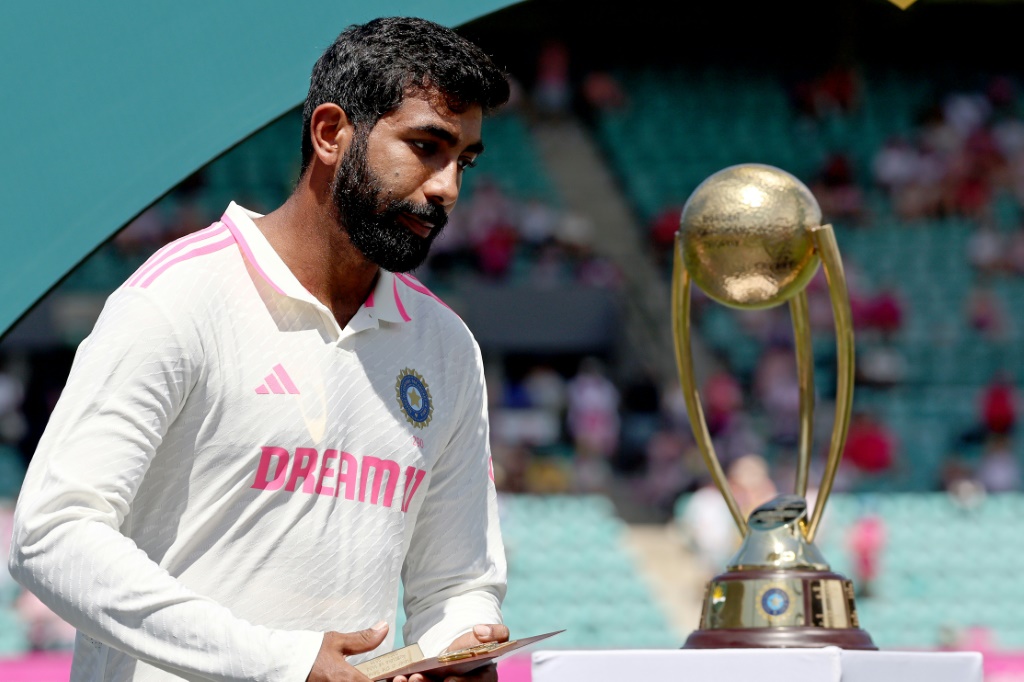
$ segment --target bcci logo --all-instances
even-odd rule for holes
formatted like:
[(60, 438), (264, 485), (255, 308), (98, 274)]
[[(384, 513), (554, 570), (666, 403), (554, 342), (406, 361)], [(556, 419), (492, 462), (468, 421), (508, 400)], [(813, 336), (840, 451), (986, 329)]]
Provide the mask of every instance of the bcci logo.
[(433, 406), (428, 386), (421, 375), (412, 369), (406, 368), (399, 373), (396, 383), (396, 395), (399, 403), (406, 416), (407, 421), (414, 427), (420, 429), (424, 428), (431, 422)]
[(769, 616), (780, 616), (788, 610), (790, 603), (790, 598), (786, 591), (777, 587), (773, 587), (764, 591), (761, 596), (760, 603), (762, 610)]

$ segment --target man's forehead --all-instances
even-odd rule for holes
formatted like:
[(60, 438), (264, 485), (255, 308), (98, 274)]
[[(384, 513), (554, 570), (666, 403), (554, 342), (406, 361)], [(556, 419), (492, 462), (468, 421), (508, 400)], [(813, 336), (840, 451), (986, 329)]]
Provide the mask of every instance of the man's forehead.
[(400, 106), (381, 117), (380, 122), (396, 128), (404, 128), (413, 129), (417, 128), (440, 127), (446, 129), (464, 143), (474, 143), (480, 141), (482, 125), (482, 108), (478, 105), (471, 105), (461, 112), (452, 111), (443, 95), (436, 93), (414, 92), (406, 94)]

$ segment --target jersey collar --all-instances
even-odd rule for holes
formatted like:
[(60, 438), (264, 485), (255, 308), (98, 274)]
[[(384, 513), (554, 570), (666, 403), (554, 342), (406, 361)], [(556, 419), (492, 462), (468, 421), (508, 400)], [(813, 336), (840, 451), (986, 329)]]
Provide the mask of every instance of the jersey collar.
[[(329, 313), (324, 305), (305, 289), (266, 239), (253, 220), (262, 216), (231, 201), (221, 220), (228, 227), (244, 256), (253, 268), (267, 283), (277, 293), (311, 304)], [(400, 294), (404, 286), (393, 273), (380, 269), (374, 289), (348, 325), (354, 331), (378, 326), (377, 321), (382, 320), (395, 323), (406, 322), (411, 319)]]

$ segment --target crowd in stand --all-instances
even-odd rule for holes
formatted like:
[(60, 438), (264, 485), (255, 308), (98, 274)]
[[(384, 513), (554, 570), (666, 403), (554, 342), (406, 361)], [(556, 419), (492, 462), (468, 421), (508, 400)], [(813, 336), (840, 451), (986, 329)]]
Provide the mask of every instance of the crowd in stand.
[[(979, 89), (943, 92), (923, 111), (911, 136), (890, 138), (871, 159), (869, 180), (859, 179), (849, 156), (839, 151), (828, 155), (817, 174), (806, 179), (828, 220), (857, 229), (871, 229), (875, 221), (867, 198), (881, 194), (893, 215), (910, 229), (929, 219), (957, 218), (972, 225), (964, 258), (974, 273), (973, 286), (965, 298), (962, 324), (990, 343), (1007, 341), (1008, 313), (991, 284), (998, 279), (1024, 276), (1024, 121), (1017, 109), (1016, 83), (998, 76)], [(799, 395), (789, 310), (784, 306), (765, 311), (735, 313), (743, 334), (758, 341), (761, 353), (750, 377), (731, 370), (723, 355), (723, 367), (701, 390), (707, 421), (720, 459), (727, 468), (765, 452), (783, 452), (783, 458), (763, 462), (764, 476), (779, 490), (791, 490), (798, 423)], [(965, 398), (978, 391), (974, 425), (950, 438), (940, 478), (932, 484), (966, 505), (986, 494), (1022, 490), (1021, 462), (1015, 445), (1019, 389), (1005, 372), (997, 372), (985, 386), (963, 386)], [(898, 339), (915, 307), (901, 281), (869, 282), (854, 260), (844, 255), (856, 336), (861, 343), (857, 361), (856, 386), (882, 391), (905, 385), (909, 361)], [(714, 528), (700, 508), (702, 497), (712, 498), (685, 418), (677, 429), (663, 427), (648, 442), (646, 469), (652, 476), (641, 485), (642, 495), (667, 509), (676, 495), (686, 492), (700, 522), (687, 524), (693, 534), (701, 524)], [(906, 466), (901, 439), (883, 412), (858, 406), (853, 416), (836, 491), (863, 491)], [(863, 84), (853, 71), (838, 70), (793, 90), (795, 116), (815, 119), (856, 113)], [(850, 548), (857, 558), (858, 582), (869, 592), (885, 530), (877, 517), (866, 513), (851, 531)], [(650, 243), (655, 254), (668, 266), (681, 207), (669, 206), (651, 222)], [(820, 272), (808, 288), (814, 338), (828, 337), (833, 324), (826, 282)], [(694, 308), (698, 329), (702, 304), (697, 291)], [(721, 558), (721, 553), (709, 538), (706, 553)], [(826, 397), (817, 413), (832, 409)], [(963, 457), (972, 447), (978, 456)]]

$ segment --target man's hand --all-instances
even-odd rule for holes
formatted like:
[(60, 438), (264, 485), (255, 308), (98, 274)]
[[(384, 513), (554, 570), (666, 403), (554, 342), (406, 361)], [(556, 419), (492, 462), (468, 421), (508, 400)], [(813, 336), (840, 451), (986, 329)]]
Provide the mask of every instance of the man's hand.
[[(445, 651), (453, 651), (491, 642), (505, 642), (509, 640), (509, 630), (505, 625), (497, 624), (483, 624), (474, 626), (473, 630), (457, 638)], [(492, 663), (461, 676), (451, 676), (444, 678), (444, 682), (497, 682), (497, 666)], [(409, 677), (401, 676), (394, 678), (391, 682), (430, 682), (431, 678), (417, 673)]]
[(368, 678), (347, 662), (346, 656), (363, 653), (373, 650), (383, 642), (388, 630), (387, 622), (382, 622), (370, 628), (352, 633), (326, 632), (318, 654), (306, 682), (369, 682)]

